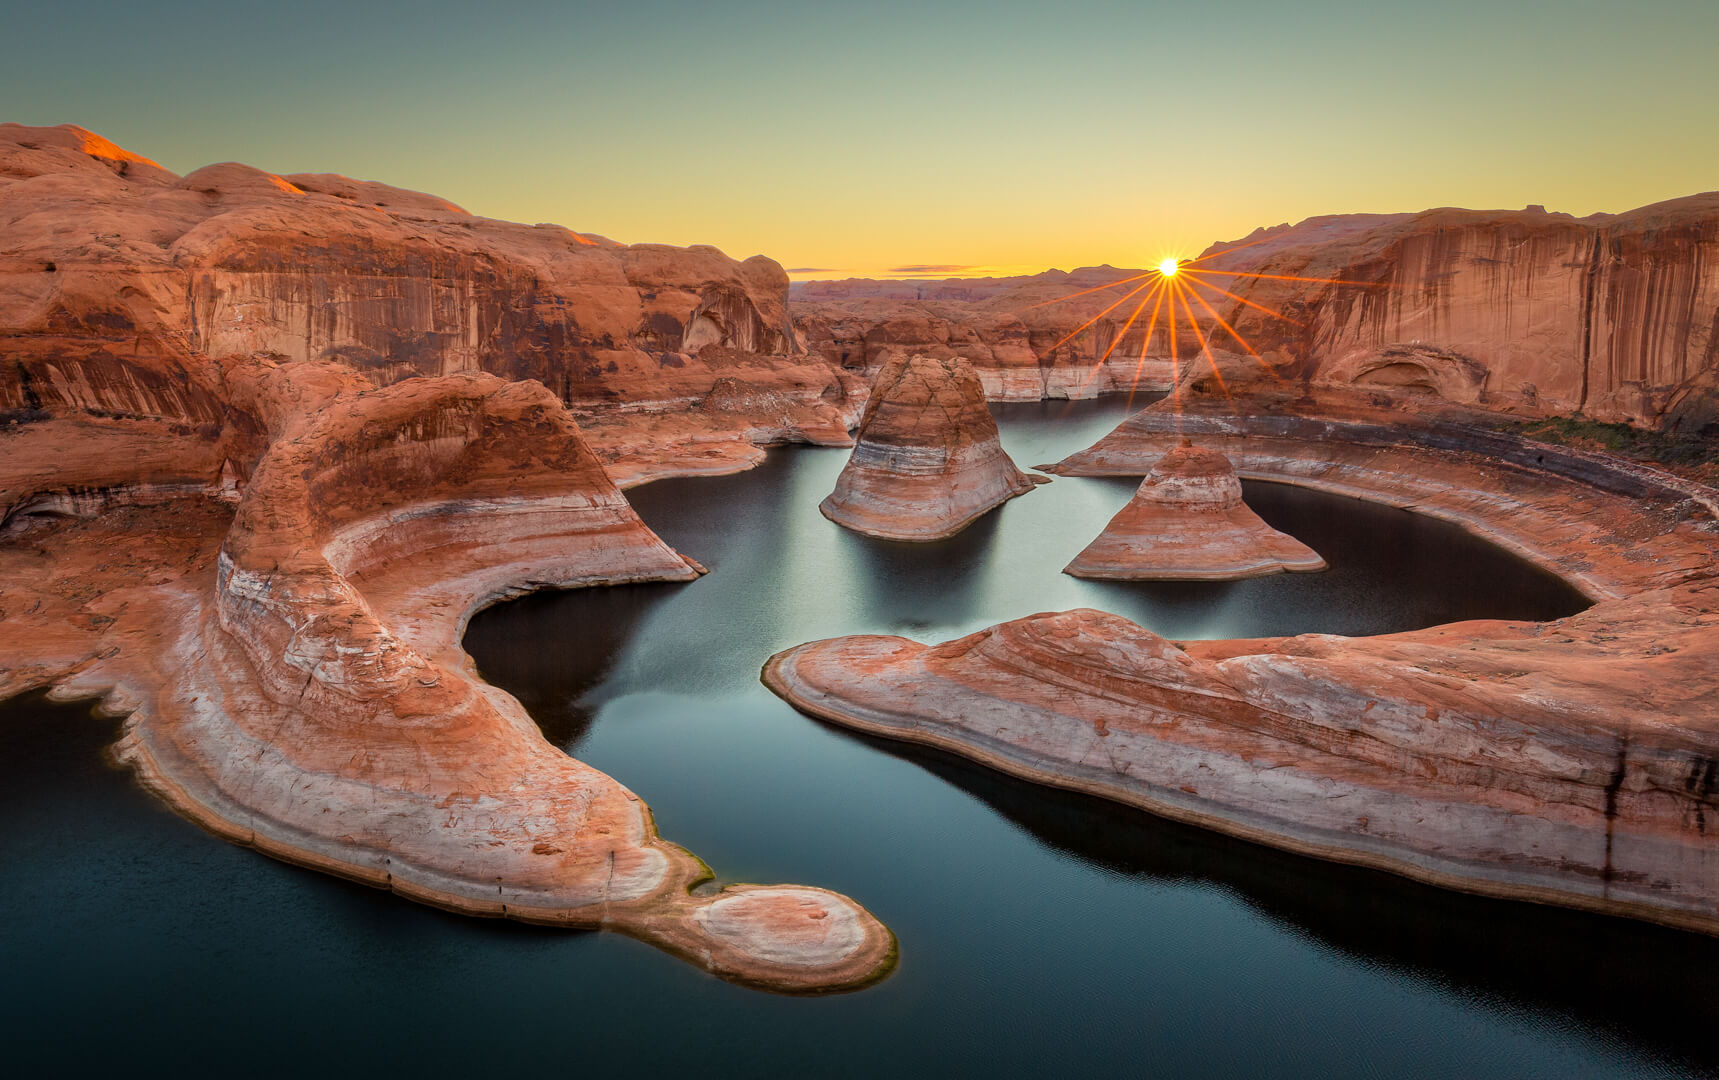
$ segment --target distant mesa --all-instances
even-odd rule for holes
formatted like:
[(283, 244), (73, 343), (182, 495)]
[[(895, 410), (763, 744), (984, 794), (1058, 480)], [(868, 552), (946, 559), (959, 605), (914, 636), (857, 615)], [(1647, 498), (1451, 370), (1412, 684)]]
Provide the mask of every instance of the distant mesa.
[(1240, 482), (1230, 460), (1219, 451), (1197, 447), (1186, 439), (1163, 456), (1126, 505), (1095, 540), (1063, 569), (1075, 577), (1123, 580), (1231, 580), (1283, 573), (1326, 570), (1327, 564), (1317, 553), (1292, 537), (1270, 527), (1244, 503)]
[(874, 380), (852, 456), (820, 509), (827, 518), (849, 529), (888, 540), (931, 541), (955, 535), (987, 511), (1045, 481), (1020, 472), (1002, 448), (978, 375), (966, 360), (916, 355), (889, 360)]
[(899, 266), (891, 267), (889, 272), (912, 275), (933, 274), (956, 274), (976, 268), (970, 264), (910, 264)]

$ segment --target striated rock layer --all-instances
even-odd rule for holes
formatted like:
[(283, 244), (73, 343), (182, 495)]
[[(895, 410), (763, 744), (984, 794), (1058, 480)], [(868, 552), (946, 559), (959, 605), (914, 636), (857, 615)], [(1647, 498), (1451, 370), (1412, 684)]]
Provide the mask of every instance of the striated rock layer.
[[(551, 747), (515, 699), (482, 682), (458, 644), (467, 617), (485, 603), (531, 589), (695, 578), (700, 569), (664, 545), (632, 512), (604, 465), (626, 480), (743, 468), (762, 455), (755, 443), (801, 438), (845, 446), (859, 382), (797, 352), (783, 309), (787, 278), (770, 259), (734, 261), (712, 248), (627, 247), (558, 228), (482, 220), (430, 196), (328, 176), (279, 177), (230, 163), (179, 177), (80, 128), (0, 127), (0, 623), (0, 697), (45, 685), (58, 697), (94, 697), (128, 718), (119, 753), (160, 796), (216, 833), (264, 852), (460, 912), (628, 932), (733, 980), (796, 993), (854, 988), (889, 971), (892, 935), (857, 903), (810, 886), (694, 888), (711, 876), (695, 856), (658, 837), (648, 809), (618, 782)], [(602, 457), (584, 440), (575, 412), (601, 437)]]
[(1168, 389), (1181, 371), (1201, 378), (1212, 362), (1238, 368), (1209, 381), (1212, 394), (1249, 393), (1246, 383), (1266, 369), (1299, 384), (1430, 401), (1439, 400), (1532, 416), (1573, 415), (1688, 433), (1719, 429), (1719, 207), (1718, 191), (1581, 219), (1531, 206), (1518, 212), (1435, 208), (1418, 213), (1334, 215), (1262, 229), (1238, 241), (1211, 245), (1184, 281), (1207, 280), (1182, 316), (1179, 339), (1133, 315), (1133, 301), (1114, 305), (1140, 271), (1101, 267), (1023, 277), (975, 280), (806, 282), (793, 286), (795, 323), (808, 348), (832, 363), (867, 373), (901, 351), (961, 356), (974, 364), (992, 398), (1080, 397), (1116, 389)]
[(1646, 469), (1447, 428), (1373, 427), (1356, 419), (1185, 417), (1147, 412), (1063, 468), (1066, 473), (1140, 471), (1175, 444), (1184, 426), (1234, 459), (1239, 473), (1404, 505), (1457, 522), (1570, 578), (1597, 600), (1587, 612), (1546, 624), (1475, 621), (1368, 639), (1316, 635), (1249, 641), (1169, 642), (1125, 620), (1095, 610), (1033, 615), (932, 647), (895, 637), (845, 637), (803, 645), (772, 657), (764, 681), (807, 713), (876, 733), (943, 747), (1023, 777), (1089, 792), (1289, 850), (1385, 869), (1463, 891), (1567, 905), (1719, 934), (1719, 565), (1714, 493)]
[[(605, 461), (624, 461), (628, 478), (745, 467), (761, 457), (753, 441), (801, 440), (842, 446), (863, 404), (863, 381), (803, 352), (787, 317), (787, 274), (770, 258), (736, 260), (709, 246), (626, 245), (553, 225), (526, 225), (478, 217), (433, 196), (327, 174), (278, 176), (235, 163), (208, 166), (182, 178), (81, 128), (0, 124), (0, 351), (0, 427), (26, 427), (29, 459), (64, 485), (188, 485), (231, 464), (242, 478), (259, 447), (236, 446), (223, 366), (256, 356), (337, 365), (378, 386), (409, 377), (479, 371), (543, 384), (574, 412)], [(114, 444), (102, 462), (68, 461), (58, 448), (98, 432)], [(648, 417), (649, 447), (634, 435)]]
[[(162, 798), (219, 835), (270, 854), (459, 912), (627, 932), (737, 981), (793, 992), (859, 986), (887, 972), (894, 950), (890, 933), (853, 901), (815, 888), (744, 886), (693, 896), (710, 872), (691, 854), (657, 836), (648, 808), (616, 781), (550, 746), (515, 699), (481, 681), (458, 643), (467, 618), (482, 605), (530, 589), (695, 578), (700, 570), (662, 543), (631, 511), (557, 399), (540, 385), (475, 374), (408, 380), (381, 390), (338, 385), (314, 408), (326, 371), (291, 363), (247, 372), (274, 439), (248, 482), (218, 551), (193, 540), (177, 571), (147, 566), (149, 588), (101, 588), (95, 640), (51, 639), (61, 662), (0, 680), (0, 692), (49, 681), (58, 697), (103, 696), (105, 709), (129, 714), (118, 752)], [(13, 604), (7, 589), (0, 644), (5, 656), (49, 652), (35, 635), (62, 612)], [(63, 576), (41, 591), (63, 595)]]
[(961, 360), (917, 356), (890, 361), (877, 376), (858, 433), (856, 446), (833, 491), (819, 506), (824, 516), (845, 527), (884, 539), (926, 541), (950, 537), (1002, 502), (1031, 490), (1035, 482), (1016, 468), (1000, 445), (998, 431), (973, 368)]
[[(1263, 354), (1295, 363), (1310, 384), (1413, 396), (1530, 413), (1581, 414), (1596, 419), (1696, 433), (1719, 420), (1719, 278), (1709, 270), (1719, 252), (1719, 191), (1580, 220), (1533, 206), (1517, 212), (1438, 209), (1377, 219), (1369, 228), (1332, 231), (1329, 218), (1259, 232), (1205, 265), (1277, 276), (1240, 280), (1237, 295), (1293, 317), (1294, 323), (1237, 304), (1231, 321)], [(1339, 279), (1369, 286), (1281, 280), (1287, 276)]]
[[(277, 433), (248, 483), (218, 550), (196, 540), (168, 566), (145, 566), (148, 588), (104, 582), (84, 642), (74, 633), (37, 640), (64, 613), (1, 592), (0, 653), (47, 660), (38, 670), (0, 677), (0, 693), (50, 681), (57, 697), (102, 696), (105, 709), (130, 714), (117, 751), (161, 797), (220, 836), (279, 857), (463, 913), (625, 931), (733, 980), (785, 991), (822, 991), (862, 985), (887, 971), (895, 954), (891, 934), (852, 900), (812, 887), (737, 886), (695, 897), (691, 889), (711, 876), (698, 858), (657, 836), (648, 808), (618, 782), (550, 746), (516, 700), (481, 681), (458, 643), (467, 618), (482, 605), (529, 589), (695, 578), (700, 570), (663, 544), (631, 511), (557, 399), (540, 385), (475, 374), (408, 380), (381, 390), (341, 386), (309, 410), (324, 371), (290, 363), (249, 372), (261, 411)], [(64, 566), (42, 592), (65, 594)]]
[(1114, 516), (1103, 532), (1063, 569), (1076, 577), (1124, 580), (1231, 580), (1291, 571), (1317, 571), (1327, 568), (1324, 560), (1304, 544), (1264, 523), (1243, 501), (1241, 485), (1227, 457), (1184, 440), (1159, 459), (1126, 506)]

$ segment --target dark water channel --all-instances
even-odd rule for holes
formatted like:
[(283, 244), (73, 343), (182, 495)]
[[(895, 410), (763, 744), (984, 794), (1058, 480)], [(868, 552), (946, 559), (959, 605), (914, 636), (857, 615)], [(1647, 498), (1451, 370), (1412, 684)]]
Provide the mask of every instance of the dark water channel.
[[(630, 494), (647, 523), (714, 572), (698, 582), (543, 594), (500, 606), (475, 618), (466, 641), (485, 676), (522, 698), (553, 741), (622, 780), (653, 806), (662, 833), (704, 857), (723, 880), (805, 882), (842, 890), (866, 904), (899, 934), (901, 967), (888, 981), (855, 995), (793, 1000), (731, 987), (633, 940), (453, 917), (223, 844), (164, 810), (101, 757), (117, 726), (32, 697), (0, 705), (0, 1030), (7, 1062), (77, 1072), (168, 1069), (258, 1075), (395, 1071), (569, 1074), (1020, 1075), (1547, 1077), (1719, 1073), (1719, 941), (1616, 920), (1473, 898), (1262, 849), (1087, 798), (1017, 782), (946, 756), (849, 734), (794, 713), (756, 681), (769, 653), (813, 637), (888, 631), (935, 641), (1038, 610), (1102, 606), (1175, 638), (1382, 632), (1471, 617), (1550, 618), (1583, 606), (1565, 585), (1441, 522), (1275, 485), (1248, 484), (1251, 505), (1325, 555), (1333, 570), (1228, 584), (1130, 585), (1082, 582), (1058, 572), (1127, 499), (1132, 483), (1065, 478), (1013, 502), (952, 541), (926, 547), (869, 541), (828, 524), (815, 510), (845, 459), (844, 451), (787, 450), (740, 477), (653, 483)], [(1120, 402), (998, 406), (1009, 451), (1026, 466), (1084, 447), (1122, 418)]]

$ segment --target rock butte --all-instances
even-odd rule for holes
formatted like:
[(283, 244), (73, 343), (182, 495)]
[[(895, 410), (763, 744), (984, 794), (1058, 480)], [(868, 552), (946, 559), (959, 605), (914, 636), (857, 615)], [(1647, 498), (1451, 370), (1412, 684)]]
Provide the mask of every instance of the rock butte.
[(819, 506), (824, 515), (839, 525), (873, 536), (891, 540), (930, 541), (950, 537), (999, 504), (1033, 489), (1036, 481), (1017, 469), (1002, 448), (979, 381), (969, 364), (959, 359), (912, 356), (886, 362), (874, 381), (852, 455), (838, 478), (834, 491)]
[(605, 410), (593, 425), (614, 432), (607, 461), (625, 479), (742, 467), (761, 453), (752, 442), (804, 437), (846, 444), (847, 381), (814, 359), (760, 354), (786, 345), (785, 275), (766, 259), (737, 264), (711, 249), (628, 248), (564, 231), (481, 221), (431, 197), (332, 177), (281, 178), (229, 164), (179, 178), (80, 129), (0, 127), (0, 203), (9, 219), (0, 256), (0, 337), (10, 362), (0, 376), (0, 697), (39, 685), (128, 717), (117, 752), (160, 797), (223, 838), (456, 912), (626, 932), (734, 981), (789, 993), (854, 989), (887, 974), (896, 955), (892, 934), (853, 900), (807, 886), (704, 886), (712, 874), (694, 855), (658, 837), (649, 809), (620, 783), (553, 748), (514, 698), (484, 683), (459, 645), (467, 618), (486, 603), (532, 589), (695, 578), (702, 572), (643, 526), (585, 440), (568, 406)]
[(1715, 492), (1654, 470), (1437, 420), (1353, 407), (1345, 416), (1180, 414), (1154, 406), (1061, 466), (1066, 475), (1138, 475), (1189, 431), (1228, 454), (1241, 474), (1402, 505), (1458, 523), (1577, 582), (1597, 602), (1584, 613), (1545, 624), (1475, 621), (1371, 638), (1308, 635), (1279, 639), (1171, 643), (1119, 617), (1089, 610), (1026, 616), (935, 647), (893, 637), (840, 637), (783, 651), (765, 666), (765, 683), (805, 712), (874, 733), (942, 747), (1029, 779), (1085, 791), (1282, 848), (1388, 870), (1455, 889), (1614, 913), (1719, 934), (1719, 556)]
[(1231, 580), (1290, 571), (1305, 572), (1326, 569), (1326, 561), (1304, 544), (1264, 523), (1243, 501), (1241, 485), (1229, 460), (1220, 452), (1196, 447), (1185, 439), (1160, 458), (1125, 507), (1115, 515), (1104, 531), (1063, 569), (1065, 573), (1084, 578), (1131, 580)]

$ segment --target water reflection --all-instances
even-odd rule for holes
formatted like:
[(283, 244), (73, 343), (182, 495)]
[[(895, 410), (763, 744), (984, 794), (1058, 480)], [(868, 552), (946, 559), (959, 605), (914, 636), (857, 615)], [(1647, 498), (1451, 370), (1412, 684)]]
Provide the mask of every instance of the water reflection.
[(1386, 873), (1305, 858), (1166, 820), (1112, 802), (1022, 781), (939, 751), (843, 730), (846, 738), (907, 760), (982, 801), (1045, 845), (1129, 877), (1208, 885), (1230, 892), (1269, 917), (1354, 958), (1413, 976), (1496, 1008), (1528, 1008), (1566, 1017), (1580, 1027), (1602, 1028), (1691, 1069), (1719, 1067), (1711, 1026), (1719, 1010), (1719, 940), (1633, 922), (1537, 905), (1481, 898), (1426, 886)]
[(583, 590), (577, 602), (568, 604), (561, 593), (550, 589), (510, 602), (506, 620), (474, 618), (464, 643), (471, 655), (482, 657), (482, 671), (489, 681), (512, 689), (552, 743), (571, 751), (585, 735), (595, 714), (585, 701), (586, 692), (604, 681), (651, 612), (685, 584), (679, 583), (648, 583)]
[(1002, 510), (985, 515), (952, 538), (926, 543), (911, 543), (878, 539), (840, 529), (833, 535), (836, 559), (851, 566), (857, 577), (859, 606), (854, 614), (869, 623), (885, 623), (907, 627), (928, 627), (949, 621), (966, 622), (983, 609), (982, 599), (989, 584)]

